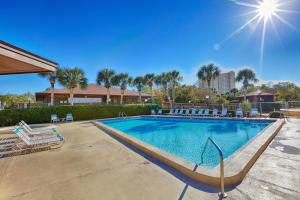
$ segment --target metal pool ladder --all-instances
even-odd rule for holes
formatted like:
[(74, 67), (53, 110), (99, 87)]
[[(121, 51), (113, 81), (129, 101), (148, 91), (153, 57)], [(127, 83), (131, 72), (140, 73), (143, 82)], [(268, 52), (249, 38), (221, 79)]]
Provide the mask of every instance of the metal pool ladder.
[(119, 118), (123, 118), (123, 119), (127, 117), (127, 114), (124, 112), (119, 112)]
[(207, 141), (206, 142), (201, 156), (202, 162), (203, 164), (203, 155), (206, 149), (208, 142), (211, 142), (217, 150), (219, 154), (220, 158), (220, 187), (221, 193), (220, 191), (219, 195), (222, 199), (227, 197), (227, 194), (225, 193), (224, 184), (224, 157), (223, 153), (221, 149), (211, 137), (208, 137)]

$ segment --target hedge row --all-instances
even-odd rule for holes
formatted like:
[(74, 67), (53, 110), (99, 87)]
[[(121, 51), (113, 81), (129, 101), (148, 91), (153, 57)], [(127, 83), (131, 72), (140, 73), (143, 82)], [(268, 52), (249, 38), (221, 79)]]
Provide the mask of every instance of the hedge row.
[(157, 109), (157, 105), (150, 104), (146, 105), (136, 104), (131, 105), (89, 105), (67, 106), (51, 106), (35, 108), (6, 110), (0, 111), (0, 126), (9, 126), (18, 124), (19, 121), (23, 120), (30, 124), (45, 123), (50, 122), (50, 118), (51, 114), (57, 114), (59, 118), (65, 118), (67, 113), (72, 113), (75, 121), (80, 120), (86, 120), (106, 118), (114, 117), (118, 117), (120, 112), (125, 112), (129, 116), (141, 115), (150, 114), (150, 109)]

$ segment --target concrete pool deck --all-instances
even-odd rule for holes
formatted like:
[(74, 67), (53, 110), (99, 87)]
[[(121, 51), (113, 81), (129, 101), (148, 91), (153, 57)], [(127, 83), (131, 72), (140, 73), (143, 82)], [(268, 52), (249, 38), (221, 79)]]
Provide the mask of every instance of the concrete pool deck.
[[(218, 199), (218, 188), (204, 185), (191, 180), (158, 161), (127, 145), (123, 144), (100, 130), (89, 122), (76, 122), (57, 125), (58, 129), (66, 139), (64, 146), (60, 149), (0, 159), (0, 199), (98, 199)], [(241, 184), (227, 189), (228, 199), (299, 199), (300, 193), (300, 120), (289, 119), (275, 138), (250, 170)]]

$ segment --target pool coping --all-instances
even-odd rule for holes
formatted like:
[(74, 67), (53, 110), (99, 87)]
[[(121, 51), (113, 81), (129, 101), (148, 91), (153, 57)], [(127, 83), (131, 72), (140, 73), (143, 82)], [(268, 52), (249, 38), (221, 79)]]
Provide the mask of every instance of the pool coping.
[[(183, 159), (156, 147), (141, 141), (131, 136), (95, 120), (91, 122), (102, 130), (111, 134), (133, 146), (145, 153), (157, 159), (180, 172), (193, 180), (212, 185), (220, 185), (220, 172), (219, 165), (211, 169), (204, 168), (203, 166), (198, 166), (194, 163)], [(271, 119), (247, 118), (244, 120), (250, 120), (254, 121), (259, 120), (270, 120), (275, 122), (269, 126), (260, 133), (242, 148), (230, 156), (225, 161), (225, 185), (234, 185), (240, 183), (259, 157), (264, 151), (285, 123), (284, 119), (276, 119), (278, 120)], [(225, 118), (217, 117), (219, 118), (200, 117), (200, 119), (220, 119), (242, 120), (245, 118)], [(147, 116), (139, 116), (131, 117), (129, 118), (142, 117), (149, 117), (154, 115), (149, 115)], [(158, 116), (163, 117), (174, 118), (174, 116)], [(198, 117), (189, 117), (190, 118), (199, 119)], [(112, 119), (120, 119), (118, 118), (109, 118)], [(110, 119), (102, 119), (106, 121)]]

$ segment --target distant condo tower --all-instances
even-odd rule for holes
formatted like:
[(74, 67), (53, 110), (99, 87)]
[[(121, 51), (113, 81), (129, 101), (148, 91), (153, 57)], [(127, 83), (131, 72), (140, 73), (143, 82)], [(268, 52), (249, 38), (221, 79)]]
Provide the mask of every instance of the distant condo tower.
[[(233, 71), (232, 71), (225, 73), (221, 73), (217, 79), (211, 81), (211, 88), (214, 88), (217, 92), (219, 94), (224, 94), (228, 92), (232, 89), (235, 88), (235, 72)], [(200, 81), (200, 87), (204, 88), (208, 88), (207, 83), (206, 81)]]

